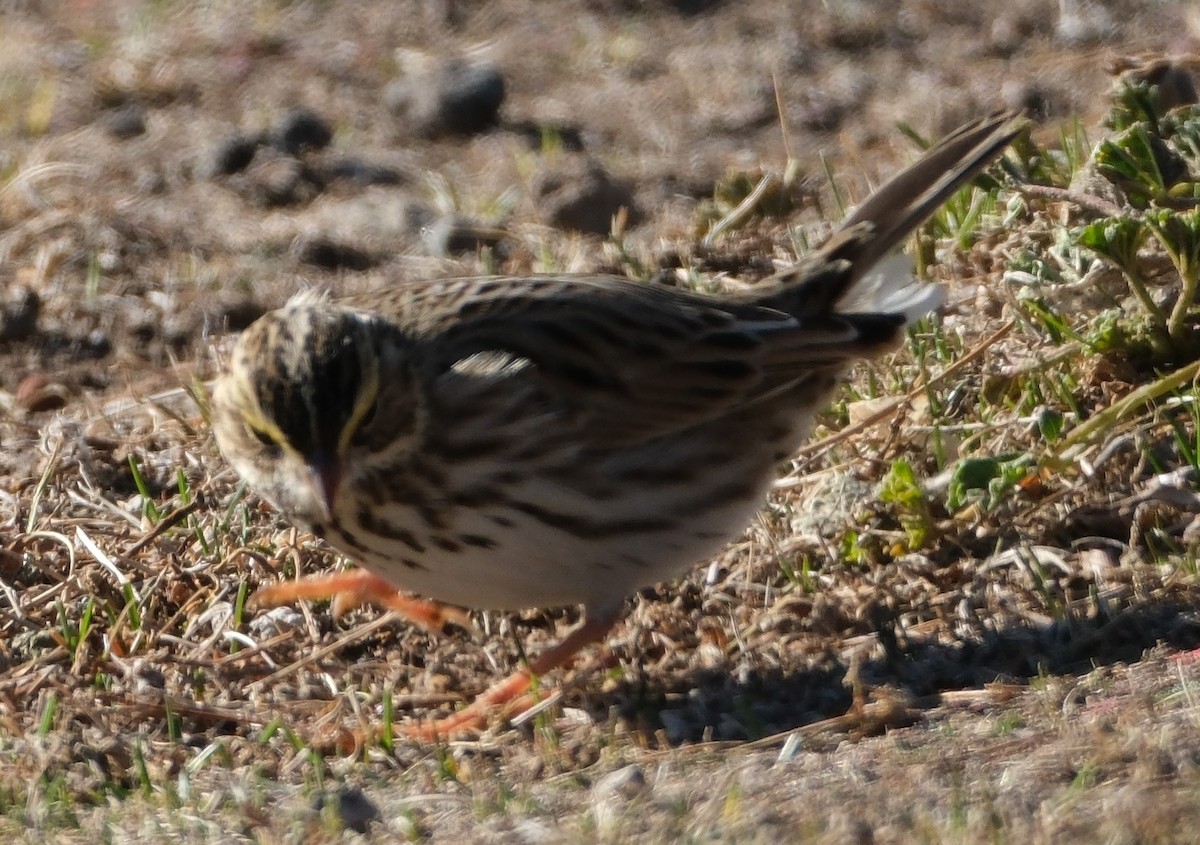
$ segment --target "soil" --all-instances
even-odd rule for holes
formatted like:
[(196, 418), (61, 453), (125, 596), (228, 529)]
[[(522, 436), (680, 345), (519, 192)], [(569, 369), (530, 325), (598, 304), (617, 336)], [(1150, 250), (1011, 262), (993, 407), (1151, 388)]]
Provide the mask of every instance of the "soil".
[[(893, 445), (842, 446), (835, 459), (795, 462), (763, 517), (727, 554), (682, 581), (635, 596), (628, 621), (538, 718), (479, 740), (432, 749), (400, 738), (356, 748), (350, 727), (453, 707), (576, 620), (575, 610), (477, 616), (480, 629), (435, 640), (360, 612), (334, 622), (323, 608), (242, 615), (240, 594), (297, 567), (318, 572), (334, 557), (248, 497), (219, 457), (204, 421), (204, 394), (236, 332), (301, 289), (353, 293), (426, 277), (498, 272), (611, 272), (666, 283), (747, 284), (785, 264), (918, 150), (910, 134), (928, 140), (994, 109), (1026, 108), (1038, 139), (1102, 131), (1114, 58), (1142, 52), (1184, 54), (1200, 46), (1200, 15), (1188, 0), (777, 3), (772, 0), (674, 0), (162, 3), (28, 0), (0, 5), (0, 760), (0, 828), (35, 839), (315, 841), (336, 839), (531, 842), (611, 840), (901, 842), (1198, 842), (1197, 581), (1125, 557), (1097, 578), (1072, 543), (1085, 534), (1128, 536), (1134, 519), (1096, 486), (1073, 501), (1101, 510), (1085, 530), (1048, 508), (885, 566), (820, 566), (832, 540), (806, 528), (818, 502), (825, 533), (874, 516), (828, 500), (863, 501)], [(779, 213), (709, 245), (702, 235), (740, 189), (768, 171), (786, 174)], [(495, 77), (474, 79), (465, 131), (436, 108), (443, 61), (499, 71), (505, 96), (493, 121)], [(995, 556), (1015, 529), (1030, 548), (1061, 550), (1067, 572), (1047, 587), (1038, 560)], [(1003, 294), (975, 313), (961, 309), (956, 331), (973, 343), (994, 330)], [(953, 267), (960, 293), (998, 277), (981, 247)], [(990, 352), (1013, 366), (1041, 352), (1002, 344)], [(137, 626), (123, 610), (132, 589), (143, 601)], [(1134, 457), (1110, 471), (1135, 481)]]

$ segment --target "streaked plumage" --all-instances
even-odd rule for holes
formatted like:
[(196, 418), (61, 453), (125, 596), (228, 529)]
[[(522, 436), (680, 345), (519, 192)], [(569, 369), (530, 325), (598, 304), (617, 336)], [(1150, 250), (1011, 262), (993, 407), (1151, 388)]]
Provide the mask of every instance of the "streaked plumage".
[(909, 232), (1002, 150), (1018, 130), (1010, 115), (966, 125), (865, 201), (821, 250), (749, 291), (718, 298), (606, 276), (488, 277), (422, 281), (338, 301), (304, 295), (260, 319), (243, 334), (214, 396), (214, 424), (222, 452), (253, 488), (282, 511), (397, 588), (461, 607), (499, 609), (583, 603), (589, 621), (565, 651), (603, 635), (619, 617), (625, 596), (641, 587), (676, 576), (714, 553), (743, 529), (760, 506), (780, 463), (800, 445), (849, 363), (895, 347), (909, 322), (938, 306), (941, 289), (911, 281), (908, 261), (887, 256)]

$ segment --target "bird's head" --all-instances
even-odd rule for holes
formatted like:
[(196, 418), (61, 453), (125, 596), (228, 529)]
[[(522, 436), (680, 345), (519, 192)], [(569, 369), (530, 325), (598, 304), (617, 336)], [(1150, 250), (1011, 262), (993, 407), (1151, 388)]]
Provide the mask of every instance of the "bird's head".
[(213, 397), (213, 424), (221, 451), (249, 485), (291, 517), (311, 527), (328, 522), (353, 476), (360, 476), (416, 447), (421, 433), (422, 413), (402, 334), (383, 320), (312, 297), (301, 297), (257, 320), (239, 339)]

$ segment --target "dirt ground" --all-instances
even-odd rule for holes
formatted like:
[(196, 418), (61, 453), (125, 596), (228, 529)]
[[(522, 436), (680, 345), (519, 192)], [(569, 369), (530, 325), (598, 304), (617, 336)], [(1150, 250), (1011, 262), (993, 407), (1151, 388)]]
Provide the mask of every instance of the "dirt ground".
[[(784, 3), (681, 0), (174, 3), (30, 0), (0, 4), (0, 823), (0, 830), (33, 841), (557, 841), (1200, 842), (1200, 580), (1136, 552), (1133, 496), (1154, 473), (1132, 454), (1089, 482), (1062, 482), (1051, 498), (954, 531), (927, 554), (847, 562), (842, 543), (857, 520), (891, 531), (872, 497), (899, 435), (884, 431), (797, 459), (759, 522), (724, 555), (680, 582), (643, 591), (608, 646), (553, 683), (551, 706), (531, 720), (473, 741), (432, 747), (385, 736), (354, 750), (352, 727), (450, 710), (566, 629), (576, 610), (477, 615), (478, 630), (433, 639), (366, 611), (333, 621), (324, 606), (254, 614), (242, 608), (248, 591), (296, 569), (319, 571), (335, 558), (246, 495), (219, 457), (203, 419), (203, 398), (235, 331), (301, 289), (358, 292), (425, 276), (602, 270), (676, 284), (689, 271), (718, 285), (750, 282), (784, 263), (917, 150), (900, 125), (927, 139), (998, 107), (1029, 109), (1039, 140), (1102, 129), (1114, 56), (1200, 49), (1200, 14), (1189, 0)], [(956, 375), (968, 389), (1048, 353), (1019, 329), (1002, 337), (1001, 263), (986, 256), (998, 235), (938, 270), (961, 304), (949, 321), (972, 361)], [(444, 134), (402, 103), (430, 96), (430, 69), (449, 56), (498, 69), (506, 91), (496, 125), (476, 134)], [(789, 166), (786, 213), (705, 243), (704, 225), (722, 212), (720, 190)], [(910, 357), (860, 377), (884, 395), (904, 393), (917, 365)], [(1099, 535), (1130, 541), (1119, 556), (1084, 555), (1077, 541)], [(1075, 381), (1097, 397), (1113, 380), (1089, 370)], [(620, 205), (626, 206), (617, 238), (603, 234)]]

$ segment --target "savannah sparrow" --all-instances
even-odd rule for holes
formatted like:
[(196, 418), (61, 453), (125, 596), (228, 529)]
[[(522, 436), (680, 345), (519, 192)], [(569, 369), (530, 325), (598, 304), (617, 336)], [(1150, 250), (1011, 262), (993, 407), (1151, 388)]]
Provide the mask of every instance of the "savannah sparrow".
[[(1020, 129), (1013, 116), (1002, 114), (966, 125), (934, 147), (862, 204), (821, 249), (749, 291), (714, 297), (607, 276), (476, 277), (414, 282), (339, 301), (304, 294), (258, 320), (240, 338), (213, 396), (213, 423), (221, 450), (249, 485), (286, 515), (366, 568), (276, 585), (265, 592), (269, 602), (312, 596), (371, 601), (397, 610), (430, 629), (465, 616), (450, 607), (503, 610), (582, 603), (585, 620), (566, 639), (426, 733), (443, 735), (480, 726), (499, 703), (526, 705), (530, 678), (564, 664), (581, 648), (604, 637), (621, 617), (625, 598), (637, 589), (678, 575), (717, 551), (746, 526), (763, 501), (780, 463), (796, 450), (849, 364), (896, 347), (908, 323), (940, 305), (940, 287), (914, 283), (907, 260), (888, 255), (915, 227), (1002, 151)], [(425, 601), (397, 593), (399, 588), (434, 600)]]

